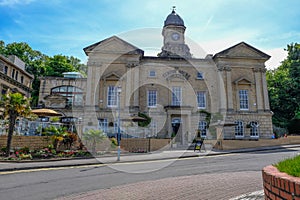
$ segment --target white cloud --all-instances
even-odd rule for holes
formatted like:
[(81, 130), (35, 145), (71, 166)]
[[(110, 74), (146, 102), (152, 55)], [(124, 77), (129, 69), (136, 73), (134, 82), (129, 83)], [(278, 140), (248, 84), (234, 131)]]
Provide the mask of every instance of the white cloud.
[(288, 53), (287, 51), (286, 51), (282, 48), (277, 48), (273, 49), (267, 50), (265, 52), (271, 56), (271, 58), (265, 63), (267, 68), (270, 69), (274, 69), (281, 65), (281, 62), (287, 57)]

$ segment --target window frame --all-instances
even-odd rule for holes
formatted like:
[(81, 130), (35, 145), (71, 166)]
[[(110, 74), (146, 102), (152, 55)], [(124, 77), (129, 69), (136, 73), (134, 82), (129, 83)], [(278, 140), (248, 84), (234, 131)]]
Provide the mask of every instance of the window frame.
[(249, 91), (246, 89), (240, 89), (239, 92), (239, 102), (240, 110), (246, 111), (249, 110)]
[(249, 123), (250, 129), (250, 137), (255, 137), (255, 138), (259, 137), (259, 123), (256, 121), (252, 121)]
[[(118, 103), (118, 97), (117, 88), (118, 90), (117, 86), (111, 85), (110, 84), (107, 88), (107, 107), (112, 108), (113, 108), (117, 107)], [(110, 90), (113, 93), (111, 94), (110, 95)]]
[(101, 130), (105, 133), (107, 133), (108, 129), (108, 119), (106, 118), (102, 119), (98, 119), (98, 126), (99, 130)]
[[(150, 78), (156, 77), (156, 71), (154, 70), (149, 70), (148, 77), (152, 77)], [(153, 73), (155, 74), (152, 74)]]
[(197, 74), (196, 79), (199, 80), (203, 80), (204, 79), (204, 75), (203, 72), (197, 72)]
[(179, 86), (173, 86), (172, 89), (172, 96), (171, 101), (172, 99), (171, 105), (174, 106), (181, 106), (182, 104), (182, 88)]
[(238, 121), (235, 121), (236, 126), (235, 127), (235, 131), (234, 131), (236, 139), (237, 138), (243, 138), (245, 133), (245, 129), (244, 122), (240, 120), (236, 120)]
[[(197, 108), (200, 109), (206, 109), (206, 92), (204, 91), (197, 91)], [(203, 97), (201, 98), (203, 101), (202, 105), (203, 105), (205, 106), (201, 106), (200, 103), (202, 103), (198, 100), (200, 100), (200, 94), (203, 94)]]
[[(56, 87), (52, 88), (50, 94), (58, 94), (62, 96), (67, 98), (68, 102), (67, 101), (67, 105), (77, 106), (79, 105), (83, 105), (83, 91), (81, 88), (71, 85), (63, 85), (59, 86)], [(81, 99), (81, 101), (76, 101), (77, 99)]]
[(147, 107), (153, 108), (157, 107), (157, 90), (148, 90), (147, 93)]
[(200, 137), (203, 138), (207, 137), (207, 122), (202, 120), (201, 119), (198, 123), (198, 129), (200, 132)]

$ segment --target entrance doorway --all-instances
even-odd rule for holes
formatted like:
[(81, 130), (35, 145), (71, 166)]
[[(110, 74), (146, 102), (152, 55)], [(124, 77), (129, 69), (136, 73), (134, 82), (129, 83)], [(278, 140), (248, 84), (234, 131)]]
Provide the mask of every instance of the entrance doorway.
[(175, 141), (177, 142), (181, 142), (182, 127), (182, 123), (181, 118), (175, 117), (177, 118), (172, 118), (172, 137), (175, 137)]

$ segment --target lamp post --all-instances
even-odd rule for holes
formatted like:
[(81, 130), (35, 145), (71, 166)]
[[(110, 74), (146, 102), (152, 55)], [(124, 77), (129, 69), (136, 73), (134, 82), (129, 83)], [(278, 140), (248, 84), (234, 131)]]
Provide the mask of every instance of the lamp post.
[(118, 120), (118, 126), (117, 141), (118, 146), (117, 155), (118, 153), (117, 157), (117, 161), (120, 161), (120, 155), (121, 151), (120, 146), (121, 139), (120, 126), (120, 95), (122, 90), (121, 86), (118, 86), (117, 89), (117, 95), (118, 111), (118, 117), (117, 122)]

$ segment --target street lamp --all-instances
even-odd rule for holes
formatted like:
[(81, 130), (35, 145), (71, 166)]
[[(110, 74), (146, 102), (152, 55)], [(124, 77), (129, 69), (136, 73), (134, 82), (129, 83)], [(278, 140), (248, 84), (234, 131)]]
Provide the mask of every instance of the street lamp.
[(120, 146), (121, 139), (120, 126), (120, 95), (122, 90), (121, 86), (118, 86), (117, 89), (117, 94), (118, 110), (118, 126), (117, 141), (118, 146), (117, 155), (118, 153), (117, 157), (117, 161), (120, 161), (120, 155), (121, 151)]

